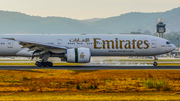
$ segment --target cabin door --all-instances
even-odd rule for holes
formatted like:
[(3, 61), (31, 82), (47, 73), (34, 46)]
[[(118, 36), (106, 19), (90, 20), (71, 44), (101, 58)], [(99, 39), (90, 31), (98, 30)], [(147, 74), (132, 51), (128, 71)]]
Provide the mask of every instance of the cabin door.
[(58, 45), (63, 46), (63, 40), (62, 39), (58, 39), (57, 41)]
[(155, 40), (153, 40), (151, 41), (152, 45), (151, 43), (152, 48), (156, 48), (157, 46), (157, 41)]
[(8, 40), (7, 45), (8, 48), (13, 48), (13, 40)]

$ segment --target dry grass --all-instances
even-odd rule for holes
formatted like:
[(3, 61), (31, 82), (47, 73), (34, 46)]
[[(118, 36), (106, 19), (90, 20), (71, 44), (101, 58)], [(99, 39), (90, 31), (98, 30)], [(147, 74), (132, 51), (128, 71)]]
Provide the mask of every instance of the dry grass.
[[(149, 96), (154, 96), (148, 98), (156, 99), (154, 94), (155, 93), (165, 92), (170, 94), (171, 96), (164, 95), (165, 93), (159, 96), (163, 96), (158, 99), (165, 97), (169, 99), (179, 99), (180, 97), (178, 92), (180, 92), (180, 70), (59, 70), (44, 69), (40, 70), (0, 70), (0, 95), (7, 94), (7, 95), (3, 97), (1, 95), (0, 99), (4, 99), (13, 97), (22, 98), (24, 96), (30, 97), (35, 96), (39, 101), (44, 95), (41, 94), (53, 93), (44, 97), (48, 99), (52, 98), (54, 94), (63, 94), (63, 96), (58, 95), (59, 99), (63, 98), (70, 98), (71, 95), (77, 95), (72, 98), (78, 99), (79, 98), (89, 97), (93, 100), (92, 98), (97, 96), (98, 98), (94, 98), (95, 101), (99, 98), (106, 100), (111, 98), (115, 100), (122, 98), (126, 98), (129, 100), (127, 96), (132, 96), (134, 94), (136, 96), (140, 96), (143, 94), (148, 92), (148, 94), (143, 96)], [(36, 95), (28, 96), (28, 93), (34, 94), (39, 93)], [(119, 97), (118, 94), (126, 94), (123, 96)], [(104, 97), (108, 94), (112, 94), (112, 96)], [(22, 93), (21, 97), (19, 97), (18, 93)], [(70, 94), (66, 94), (67, 92), (71, 92)], [(130, 93), (132, 95), (126, 95)], [(130, 97), (132, 101), (134, 99)], [(135, 98), (139, 98), (139, 97), (135, 97)]]
[(0, 96), (0, 100), (29, 100), (27, 101), (31, 100), (46, 101), (59, 100), (66, 101), (64, 100), (71, 101), (80, 101), (78, 100), (82, 101), (86, 100), (91, 101), (89, 100), (108, 101), (116, 100), (114, 101), (124, 100), (122, 101), (133, 100), (131, 101), (140, 100), (142, 101), (149, 100), (147, 101), (152, 100), (152, 101), (156, 100), (160, 101), (158, 100), (165, 101), (163, 100), (176, 101), (174, 100), (179, 101), (180, 97), (179, 94), (164, 92), (166, 93), (158, 92), (159, 93), (154, 92), (150, 93), (145, 92), (131, 93), (127, 92), (129, 93), (92, 93), (74, 92), (73, 93), (67, 92), (20, 92), (16, 93), (4, 93), (4, 95), (2, 96)]

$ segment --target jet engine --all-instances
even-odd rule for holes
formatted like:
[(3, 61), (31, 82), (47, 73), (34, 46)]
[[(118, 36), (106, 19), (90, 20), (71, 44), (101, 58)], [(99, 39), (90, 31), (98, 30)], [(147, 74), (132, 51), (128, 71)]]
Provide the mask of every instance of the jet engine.
[(67, 49), (66, 58), (67, 62), (72, 63), (89, 63), (91, 58), (91, 52), (89, 48), (74, 48), (72, 49)]

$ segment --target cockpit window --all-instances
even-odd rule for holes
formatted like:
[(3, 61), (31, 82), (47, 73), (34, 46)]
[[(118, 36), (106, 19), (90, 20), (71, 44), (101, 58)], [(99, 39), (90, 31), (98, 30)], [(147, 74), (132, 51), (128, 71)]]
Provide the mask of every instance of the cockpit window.
[(167, 44), (172, 44), (169, 42), (169, 41), (165, 43)]

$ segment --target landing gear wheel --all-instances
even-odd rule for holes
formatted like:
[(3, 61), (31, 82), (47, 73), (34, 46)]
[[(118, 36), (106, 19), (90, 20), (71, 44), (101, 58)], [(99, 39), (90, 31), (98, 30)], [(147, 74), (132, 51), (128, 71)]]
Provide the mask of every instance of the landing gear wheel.
[(38, 61), (34, 64), (38, 67), (42, 67), (42, 63)]
[(53, 63), (51, 62), (47, 62), (48, 67), (53, 67)]
[(38, 61), (36, 61), (35, 65), (38, 66), (36, 65), (40, 62)]
[(53, 63), (51, 62), (46, 61), (48, 62), (40, 62), (38, 61), (34, 64), (38, 67), (43, 67), (41, 66), (46, 67), (53, 67)]
[(43, 67), (47, 67), (48, 65), (48, 63), (46, 62), (44, 62), (42, 63)]
[(154, 62), (153, 65), (156, 66), (157, 66), (157, 62)]

